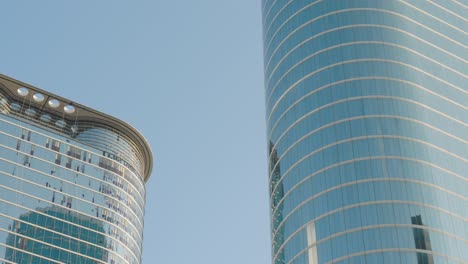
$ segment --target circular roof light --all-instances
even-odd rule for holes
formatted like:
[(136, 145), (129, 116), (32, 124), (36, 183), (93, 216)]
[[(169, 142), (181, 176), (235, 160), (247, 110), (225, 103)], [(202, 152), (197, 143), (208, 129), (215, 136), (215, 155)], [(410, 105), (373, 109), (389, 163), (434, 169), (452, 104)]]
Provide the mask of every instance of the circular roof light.
[(53, 108), (56, 108), (60, 106), (60, 102), (59, 101), (55, 99), (52, 99), (48, 101), (49, 106)]
[(21, 109), (21, 105), (17, 103), (11, 103), (10, 105), (10, 109), (14, 111), (19, 111)]
[(63, 128), (67, 125), (66, 122), (62, 120), (59, 120), (55, 122), (55, 125), (60, 128)]
[(45, 98), (44, 95), (40, 94), (41, 93), (37, 93), (33, 95), (33, 97), (34, 101), (39, 102), (39, 103), (44, 101)]
[(65, 107), (64, 105), (64, 110), (67, 114), (71, 114), (75, 112), (75, 107), (71, 105), (66, 105)]
[(24, 87), (21, 87), (17, 89), (17, 91), (18, 95), (23, 96), (23, 97), (28, 95), (29, 94), (29, 90), (28, 89)]
[(33, 117), (35, 116), (37, 112), (33, 109), (30, 108), (25, 110), (25, 114), (28, 116)]
[(45, 114), (41, 116), (40, 119), (42, 121), (47, 123), (51, 121), (51, 116), (46, 114)]

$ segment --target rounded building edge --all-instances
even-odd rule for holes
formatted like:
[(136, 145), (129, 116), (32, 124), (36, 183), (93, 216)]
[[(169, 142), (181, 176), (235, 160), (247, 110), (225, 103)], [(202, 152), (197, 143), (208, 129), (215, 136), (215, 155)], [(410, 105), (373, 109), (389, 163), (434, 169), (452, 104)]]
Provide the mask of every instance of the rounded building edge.
[[(143, 179), (146, 183), (151, 175), (153, 167), (153, 156), (150, 145), (145, 137), (134, 127), (128, 123), (112, 116), (57, 95), (7, 76), (0, 73), (0, 91), (4, 95), (9, 97), (14, 100), (27, 100), (28, 98), (32, 105), (51, 114), (63, 116), (65, 120), (82, 121), (92, 122), (98, 125), (105, 125), (105, 126), (120, 132), (130, 138), (137, 146), (143, 156), (144, 170)], [(66, 109), (62, 108), (54, 109), (47, 104), (50, 99), (58, 100), (62, 104), (71, 105), (77, 109), (74, 115), (66, 113)], [(41, 102), (37, 102), (32, 99), (34, 95), (31, 93), (23, 97), (17, 93), (19, 88), (25, 88), (31, 90), (35, 93), (43, 94), (46, 99)]]

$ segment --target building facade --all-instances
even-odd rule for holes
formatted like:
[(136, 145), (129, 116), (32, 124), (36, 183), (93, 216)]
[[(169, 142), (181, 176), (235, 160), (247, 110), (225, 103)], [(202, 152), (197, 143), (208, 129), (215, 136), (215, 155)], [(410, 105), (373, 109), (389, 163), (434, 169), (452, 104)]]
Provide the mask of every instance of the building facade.
[(368, 1), (262, 0), (264, 44), (267, 134), (269, 143), (269, 172), (271, 201), (273, 264), (357, 263), (468, 263), (468, 124), (467, 5), (461, 1), (416, 1), (402, 0)]
[(141, 263), (145, 194), (145, 183), (152, 169), (152, 156), (148, 143), (133, 127), (117, 119), (48, 92), (0, 74), (0, 263)]

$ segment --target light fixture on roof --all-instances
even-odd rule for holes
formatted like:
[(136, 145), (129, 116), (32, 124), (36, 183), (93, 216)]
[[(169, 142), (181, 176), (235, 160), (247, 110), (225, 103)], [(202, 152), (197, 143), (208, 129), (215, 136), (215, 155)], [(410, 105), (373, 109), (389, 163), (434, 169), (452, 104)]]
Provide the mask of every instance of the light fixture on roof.
[(60, 106), (60, 102), (59, 101), (55, 99), (52, 99), (48, 101), (49, 106), (52, 108), (56, 108)]
[(66, 105), (65, 107), (64, 105), (64, 110), (67, 114), (71, 114), (75, 112), (75, 107), (71, 105)]
[(34, 117), (36, 114), (37, 112), (33, 109), (29, 108), (25, 110), (25, 114), (30, 117)]
[(60, 128), (63, 128), (67, 125), (65, 121), (61, 120), (57, 120), (55, 123), (56, 126)]
[(45, 98), (42, 94), (38, 93), (34, 94), (33, 97), (34, 101), (39, 102), (37, 103), (43, 102)]
[(51, 116), (47, 114), (43, 114), (40, 118), (40, 120), (47, 123), (51, 121)]
[(29, 94), (29, 90), (28, 89), (24, 87), (21, 87), (17, 89), (18, 96), (19, 95), (23, 97), (28, 95)]
[(17, 103), (11, 103), (10, 105), (10, 109), (14, 111), (19, 111), (21, 109), (21, 105)]

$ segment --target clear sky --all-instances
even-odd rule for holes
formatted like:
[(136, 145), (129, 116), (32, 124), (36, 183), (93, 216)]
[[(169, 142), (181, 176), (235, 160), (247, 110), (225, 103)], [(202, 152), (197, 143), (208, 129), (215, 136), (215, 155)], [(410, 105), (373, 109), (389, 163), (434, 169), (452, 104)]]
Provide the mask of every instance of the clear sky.
[(132, 124), (146, 136), (154, 152), (155, 164), (152, 177), (148, 182), (143, 255), (143, 263), (259, 264), (270, 263), (269, 209), (266, 152), (260, 0), (125, 0), (36, 1), (14, 0), (2, 0), (0, 20), (0, 73), (15, 78), (117, 117)]

